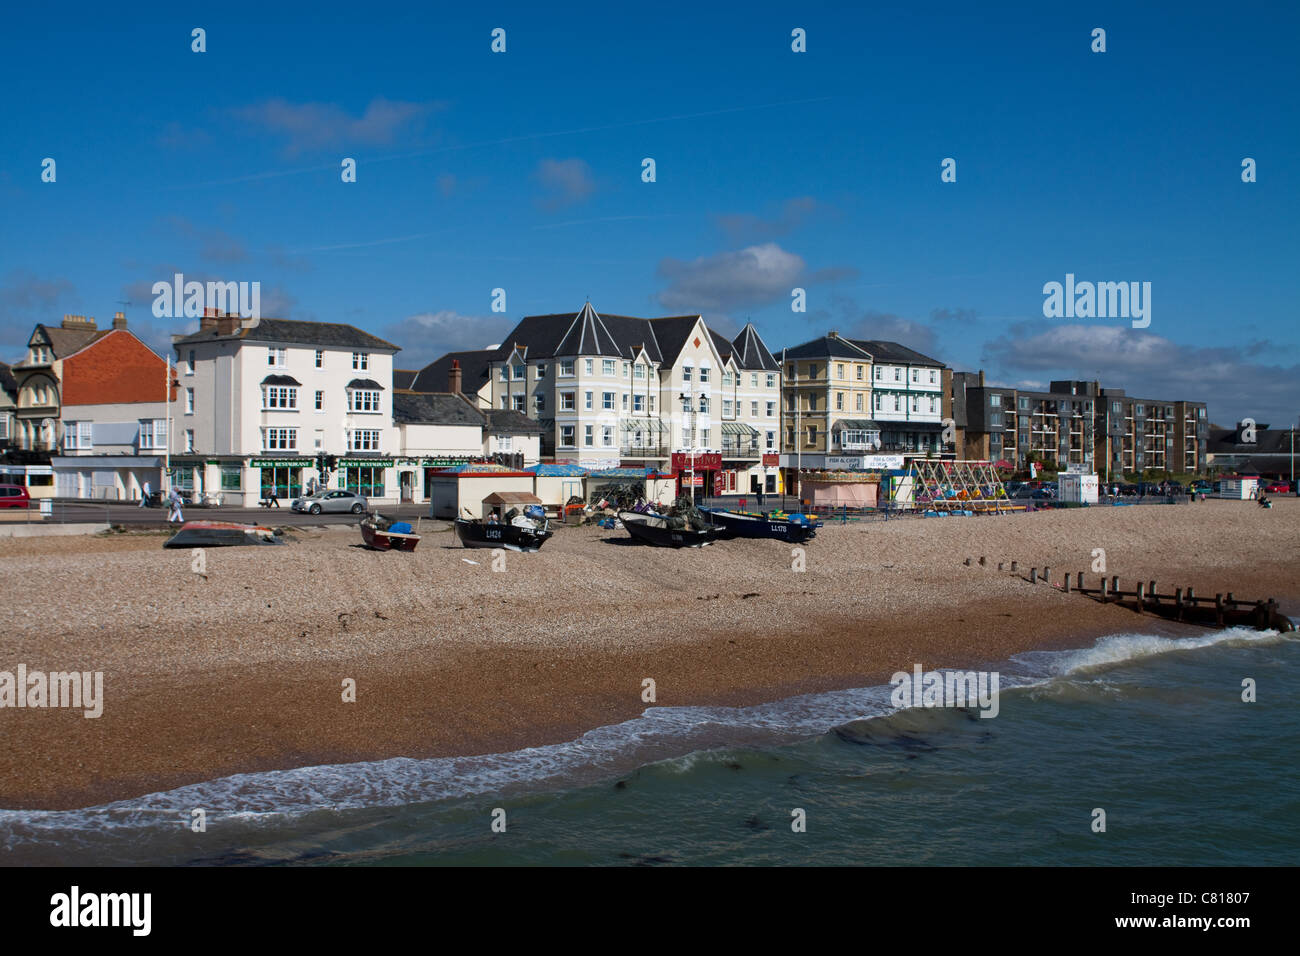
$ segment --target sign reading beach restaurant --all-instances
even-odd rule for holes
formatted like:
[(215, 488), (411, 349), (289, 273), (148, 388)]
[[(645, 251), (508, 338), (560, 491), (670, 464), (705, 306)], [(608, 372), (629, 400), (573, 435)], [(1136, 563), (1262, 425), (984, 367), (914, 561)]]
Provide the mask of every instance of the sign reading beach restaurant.
[(699, 452), (693, 455), (686, 453), (673, 452), (671, 458), (671, 466), (674, 472), (689, 471), (693, 468), (697, 471), (710, 470), (720, 470), (722, 466), (722, 453)]

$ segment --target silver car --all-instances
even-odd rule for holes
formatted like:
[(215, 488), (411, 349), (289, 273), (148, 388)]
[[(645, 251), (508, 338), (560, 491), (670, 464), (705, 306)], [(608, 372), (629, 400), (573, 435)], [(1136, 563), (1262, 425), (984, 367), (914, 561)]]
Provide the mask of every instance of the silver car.
[(344, 490), (325, 490), (314, 495), (295, 498), (291, 503), (291, 509), (295, 512), (306, 512), (317, 516), (323, 512), (362, 514), (368, 510), (368, 502), (366, 498), (353, 492)]

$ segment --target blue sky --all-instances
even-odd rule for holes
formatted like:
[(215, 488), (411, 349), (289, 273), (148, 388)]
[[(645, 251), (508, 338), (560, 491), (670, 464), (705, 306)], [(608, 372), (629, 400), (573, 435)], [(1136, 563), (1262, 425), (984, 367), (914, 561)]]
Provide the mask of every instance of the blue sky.
[[(77, 6), (8, 11), (0, 48), (4, 124), (0, 125), (0, 358), (18, 357), (33, 324), (80, 312), (106, 322), (117, 309), (158, 349), (188, 321), (153, 318), (150, 286), (180, 270), (189, 278), (261, 282), (263, 314), (353, 323), (402, 345), (398, 367), (417, 367), (447, 350), (496, 343), (521, 315), (579, 309), (588, 296), (599, 311), (641, 315), (700, 313), (729, 333), (751, 318), (774, 351), (824, 332), (892, 339), (999, 382), (1040, 386), (1053, 378), (1094, 377), (1143, 397), (1206, 400), (1219, 423), (1247, 416), (1280, 426), (1300, 415), (1296, 55), (1300, 16), (1294, 4), (1253, 6), (1239, 14), (1212, 4), (928, 4), (889, 10), (804, 4), (649, 4), (493, 5), (489, 12), (424, 5), (315, 5), (146, 6), (121, 13)], [(1042, 286), (1069, 273), (1081, 280), (1151, 282), (1152, 324), (1138, 331), (1123, 319), (1044, 319)], [(357, 183), (340, 182), (342, 158), (357, 159)], [(490, 312), (492, 288), (506, 289), (506, 315)], [(191, 28), (207, 30), (207, 53), (191, 52)], [(794, 286), (807, 289), (807, 313), (789, 309)], [(1258, 182), (1241, 182), (1242, 158), (1257, 160)], [(940, 161), (957, 160), (957, 182), (940, 182)], [(506, 29), (506, 53), (490, 52), (492, 28)], [(43, 158), (57, 160), (57, 182), (40, 182)], [(807, 30), (807, 53), (791, 52), (793, 28)], [(655, 158), (657, 182), (641, 182), (642, 158)], [(1106, 53), (1091, 52), (1093, 28), (1106, 29)]]

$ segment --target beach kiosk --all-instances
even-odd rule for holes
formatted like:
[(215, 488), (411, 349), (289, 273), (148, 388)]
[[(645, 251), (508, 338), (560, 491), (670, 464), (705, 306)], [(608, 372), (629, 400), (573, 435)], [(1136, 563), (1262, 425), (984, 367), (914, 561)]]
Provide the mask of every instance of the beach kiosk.
[(1099, 499), (1099, 479), (1095, 473), (1068, 471), (1059, 475), (1057, 480), (1059, 500), (1065, 503), (1086, 504), (1096, 504)]
[(1246, 500), (1257, 496), (1259, 485), (1259, 476), (1230, 476), (1221, 479), (1218, 484), (1217, 497), (1240, 500)]

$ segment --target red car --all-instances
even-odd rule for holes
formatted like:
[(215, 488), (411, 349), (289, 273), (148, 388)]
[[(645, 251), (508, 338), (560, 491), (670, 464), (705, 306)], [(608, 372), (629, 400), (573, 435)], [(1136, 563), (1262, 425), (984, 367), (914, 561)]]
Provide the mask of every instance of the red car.
[(1291, 491), (1290, 483), (1283, 481), (1275, 481), (1268, 484), (1263, 488), (1264, 492), (1271, 494), (1289, 494)]
[(0, 485), (0, 508), (29, 508), (30, 497), (26, 487), (17, 485)]

